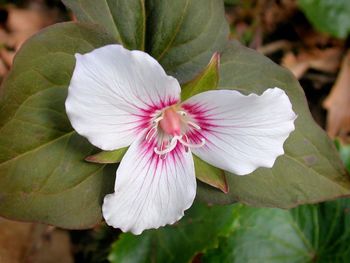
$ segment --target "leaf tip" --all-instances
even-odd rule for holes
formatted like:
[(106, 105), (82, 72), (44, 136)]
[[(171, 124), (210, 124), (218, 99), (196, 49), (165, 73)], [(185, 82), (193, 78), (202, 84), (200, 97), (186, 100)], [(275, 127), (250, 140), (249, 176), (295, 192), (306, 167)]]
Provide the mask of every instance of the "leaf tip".
[(229, 185), (227, 184), (226, 177), (225, 178), (224, 185), (219, 189), (221, 189), (223, 193), (228, 194), (229, 192)]
[(99, 163), (95, 156), (96, 155), (90, 155), (92, 156), (87, 156), (84, 160), (88, 162), (97, 163)]
[(220, 63), (221, 56), (219, 52), (214, 52), (214, 53), (211, 58), (209, 64), (214, 64), (219, 65)]

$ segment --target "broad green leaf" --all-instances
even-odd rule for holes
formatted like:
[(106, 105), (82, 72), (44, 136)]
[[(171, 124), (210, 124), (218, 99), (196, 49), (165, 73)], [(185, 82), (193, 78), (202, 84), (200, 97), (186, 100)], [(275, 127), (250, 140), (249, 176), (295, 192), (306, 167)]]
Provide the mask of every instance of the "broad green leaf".
[(131, 262), (135, 263), (158, 262), (178, 263), (179, 262), (190, 262), (195, 255), (208, 249), (217, 246), (219, 237), (227, 236), (234, 224), (234, 219), (236, 216), (234, 206), (215, 206), (209, 207), (202, 204), (196, 203), (187, 211), (184, 218), (174, 225), (161, 228), (157, 230), (150, 230), (146, 231), (139, 236), (135, 236), (131, 234), (121, 234), (120, 238), (113, 245), (109, 257), (110, 262), (116, 262), (120, 263)]
[(241, 205), (236, 220), (236, 226), (229, 237), (221, 239), (218, 249), (209, 250), (207, 254), (202, 258), (202, 262), (207, 263), (221, 262), (244, 263), (256, 262), (263, 263), (278, 263), (276, 262), (291, 263), (310, 262), (313, 254), (309, 254), (311, 247), (308, 240), (305, 238), (304, 234), (293, 219), (293, 217), (289, 211), (285, 210), (266, 208), (252, 208)]
[(211, 250), (202, 258), (202, 262), (206, 263), (217, 262), (230, 262), (234, 263), (243, 262), (275, 263), (304, 262), (349, 262), (350, 258), (349, 241), (350, 243), (350, 216), (349, 212), (350, 206), (350, 199), (344, 199), (315, 205), (307, 205), (296, 208), (289, 211), (285, 210), (266, 208), (252, 208), (242, 206), (238, 213), (239, 215), (236, 219), (236, 227), (228, 238), (222, 238), (219, 247)]
[(174, 76), (181, 82), (189, 81), (207, 64), (214, 52), (219, 51), (225, 46), (229, 32), (228, 25), (224, 16), (224, 6), (223, 1), (213, 0), (203, 0), (199, 1), (183, 0), (103, 0), (99, 1), (89, 0), (62, 0), (65, 4), (73, 10), (79, 21), (97, 24), (101, 26), (127, 48), (145, 50), (158, 60), (170, 75)]
[(198, 198), (213, 203), (229, 203), (237, 200), (251, 205), (289, 208), (301, 204), (319, 202), (350, 194), (350, 182), (349, 177), (342, 164), (338, 154), (332, 142), (321, 128), (314, 122), (309, 111), (302, 89), (290, 72), (274, 63), (267, 58), (250, 49), (244, 47), (235, 42), (230, 44), (221, 56), (220, 78), (219, 89), (234, 89), (246, 94), (253, 93), (261, 94), (266, 88), (278, 87), (285, 90), (292, 102), (294, 111), (299, 115), (296, 121), (296, 129), (289, 137), (284, 145), (285, 154), (277, 159), (272, 169), (260, 168), (248, 176), (236, 176), (232, 174), (225, 173), (230, 190), (228, 194), (222, 194), (218, 191), (200, 184), (198, 191)]
[(3, 84), (4, 94), (0, 99), (0, 215), (13, 219), (42, 222), (66, 228), (85, 228), (93, 226), (101, 220), (101, 203), (105, 194), (113, 190), (115, 168), (102, 165), (91, 164), (84, 161), (85, 157), (92, 154), (94, 150), (91, 144), (74, 132), (66, 116), (64, 105), (68, 87), (75, 62), (74, 54), (78, 52), (85, 53), (97, 47), (115, 42), (113, 38), (101, 32), (100, 28), (72, 23), (56, 24), (46, 29), (28, 41), (16, 56), (11, 73)]
[(64, 4), (73, 11), (79, 21), (88, 23), (97, 24), (103, 28), (112, 36), (118, 40), (125, 48), (132, 49), (144, 50), (145, 46), (146, 26), (146, 17), (144, 0), (67, 0), (63, 0)]
[(207, 64), (214, 53), (221, 50), (226, 43), (228, 37), (229, 31), (228, 25), (225, 19), (223, 1), (213, 0), (203, 0), (199, 1), (183, 0), (148, 0), (146, 9), (147, 15), (147, 42), (146, 49), (152, 56), (156, 58), (169, 74), (174, 76), (182, 83), (189, 81), (199, 73)]
[(103, 151), (93, 155), (86, 157), (85, 160), (89, 162), (104, 164), (110, 164), (117, 163), (121, 161), (128, 148), (127, 146), (126, 148), (124, 148), (112, 151)]
[(309, 254), (313, 256), (314, 261), (327, 263), (330, 262), (350, 262), (350, 256), (349, 244), (350, 240), (350, 199), (340, 199), (336, 201), (328, 202), (317, 205), (308, 205), (299, 207), (290, 211), (299, 228), (305, 237), (309, 244)]
[(205, 69), (201, 72), (192, 80), (182, 85), (181, 96), (182, 102), (189, 98), (199, 93), (204, 92), (210, 90), (216, 89), (219, 81), (219, 69), (220, 57), (219, 53), (214, 53), (209, 63)]
[(340, 38), (346, 38), (350, 32), (350, 1), (346, 0), (298, 0), (298, 4), (312, 24), (319, 30)]

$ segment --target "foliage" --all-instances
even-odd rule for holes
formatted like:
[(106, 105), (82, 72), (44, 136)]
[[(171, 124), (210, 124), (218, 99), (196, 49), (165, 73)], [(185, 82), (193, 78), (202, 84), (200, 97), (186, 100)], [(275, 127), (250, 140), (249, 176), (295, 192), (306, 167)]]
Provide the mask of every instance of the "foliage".
[(116, 38), (118, 42), (122, 44), (127, 48), (144, 50), (149, 53), (161, 63), (168, 73), (176, 77), (181, 82), (191, 80), (208, 62), (214, 52), (222, 49), (228, 33), (228, 26), (223, 15), (223, 5), (221, 1), (205, 0), (200, 2), (196, 1), (181, 0), (175, 1), (149, 0), (145, 1), (133, 0), (109, 0), (96, 2), (95, 0), (64, 0), (63, 2), (74, 11), (79, 21), (84, 22), (88, 22), (100, 25), (112, 36)]
[(235, 206), (217, 206), (209, 207), (205, 205), (197, 203), (187, 212), (185, 217), (177, 224), (156, 230), (150, 230), (145, 232), (139, 236), (135, 236), (131, 234), (121, 234), (120, 239), (113, 244), (109, 257), (110, 262), (116, 262), (120, 263), (129, 262), (137, 263), (156, 262), (189, 262), (197, 253), (202, 252), (209, 248), (213, 247), (218, 244), (218, 237), (225, 235), (230, 231), (234, 224), (235, 212)]
[(350, 31), (350, 2), (347, 0), (298, 0), (298, 4), (312, 24), (319, 30), (340, 38), (346, 38)]
[(350, 199), (334, 201), (317, 205), (307, 205), (296, 208), (289, 211), (277, 209), (241, 207), (237, 221), (237, 226), (229, 237), (221, 240), (219, 248), (211, 250), (203, 257), (203, 262), (283, 262), (348, 262), (350, 258), (350, 252), (348, 248), (348, 243), (350, 240), (350, 233), (349, 229), (350, 219), (349, 211), (350, 207)]

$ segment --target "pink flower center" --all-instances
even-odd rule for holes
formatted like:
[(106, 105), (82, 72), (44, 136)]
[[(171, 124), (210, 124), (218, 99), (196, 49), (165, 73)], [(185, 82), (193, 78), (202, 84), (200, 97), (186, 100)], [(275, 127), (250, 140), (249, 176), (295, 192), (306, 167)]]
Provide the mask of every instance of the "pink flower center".
[(177, 147), (178, 142), (184, 146), (186, 151), (190, 148), (196, 148), (204, 146), (205, 142), (204, 137), (199, 144), (194, 144), (190, 142), (188, 137), (186, 134), (192, 129), (201, 130), (200, 126), (199, 126), (189, 117), (187, 113), (177, 106), (172, 106), (163, 110), (157, 114), (153, 119), (152, 125), (145, 138), (148, 143), (155, 142), (156, 146), (153, 151), (162, 158), (166, 158), (167, 154)]

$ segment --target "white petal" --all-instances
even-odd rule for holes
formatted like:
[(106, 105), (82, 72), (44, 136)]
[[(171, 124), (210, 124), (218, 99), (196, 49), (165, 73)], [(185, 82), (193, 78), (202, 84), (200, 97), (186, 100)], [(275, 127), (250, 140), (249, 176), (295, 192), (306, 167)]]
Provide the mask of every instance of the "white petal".
[(283, 90), (276, 88), (266, 90), (261, 96), (254, 94), (246, 96), (236, 91), (228, 90), (209, 91), (197, 95), (184, 102), (183, 106), (202, 129), (199, 131), (192, 131), (189, 136), (190, 140), (197, 142), (203, 137), (206, 141), (205, 147), (191, 149), (193, 153), (210, 164), (238, 175), (243, 175), (248, 174), (260, 167), (272, 167), (277, 157), (284, 154), (283, 145), (288, 136), (294, 129), (294, 121), (296, 117), (289, 99)]
[(66, 111), (73, 127), (80, 134), (88, 138), (91, 143), (104, 150), (112, 150), (130, 145), (140, 131), (144, 129), (150, 119), (150, 114), (156, 110), (175, 103), (179, 100), (180, 87), (176, 79), (167, 75), (157, 61), (147, 54), (141, 51), (130, 51), (119, 45), (108, 45), (83, 55), (76, 54), (76, 64), (70, 84), (66, 104)]
[(153, 151), (155, 144), (150, 144), (146, 143), (143, 136), (133, 143), (122, 160), (117, 172), (115, 187), (115, 193), (107, 195), (104, 200), (103, 207), (103, 215), (108, 225), (118, 228), (125, 232), (130, 231), (135, 234), (139, 234), (144, 230), (158, 227), (173, 223), (180, 219), (184, 214), (184, 210), (188, 209), (192, 204), (196, 193), (196, 184), (192, 154), (184, 151), (183, 146), (179, 144), (164, 160), (159, 158)]

